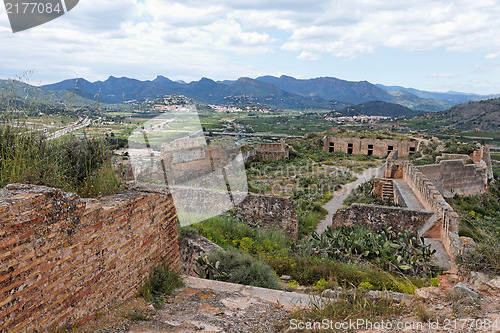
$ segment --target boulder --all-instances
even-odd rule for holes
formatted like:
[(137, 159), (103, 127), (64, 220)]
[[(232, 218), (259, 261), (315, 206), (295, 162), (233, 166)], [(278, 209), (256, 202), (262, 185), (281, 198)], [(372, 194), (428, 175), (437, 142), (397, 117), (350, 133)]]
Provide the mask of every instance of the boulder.
[(442, 291), (440, 288), (436, 287), (425, 287), (416, 290), (414, 295), (413, 298), (415, 299), (426, 300), (430, 300), (439, 299), (442, 295)]
[(475, 300), (482, 298), (480, 294), (472, 290), (467, 284), (463, 282), (459, 282), (452, 289), (458, 296)]

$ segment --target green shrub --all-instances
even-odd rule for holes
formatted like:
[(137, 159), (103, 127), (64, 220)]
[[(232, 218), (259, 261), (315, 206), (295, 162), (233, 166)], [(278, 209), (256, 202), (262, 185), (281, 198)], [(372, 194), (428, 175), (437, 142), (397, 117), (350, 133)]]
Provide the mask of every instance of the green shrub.
[(228, 277), (225, 281), (241, 284), (255, 286), (272, 289), (279, 289), (279, 281), (271, 267), (264, 263), (243, 252), (234, 250), (228, 251), (216, 251), (209, 254), (207, 258), (210, 263), (220, 262), (218, 268), (221, 272), (225, 273)]
[(364, 282), (370, 283), (375, 290), (388, 290), (405, 293), (412, 294), (416, 288), (420, 288), (431, 283), (426, 279), (422, 279), (409, 277), (395, 276), (388, 272), (369, 264), (363, 263), (343, 263), (330, 258), (307, 257), (303, 257), (298, 259), (296, 264), (288, 274), (302, 285), (313, 286), (322, 280), (326, 281), (329, 288), (339, 285), (352, 285), (357, 286)]
[(282, 252), (283, 251), (287, 252), (291, 241), (281, 230), (272, 228), (254, 228), (249, 226), (247, 222), (237, 218), (228, 213), (220, 216), (214, 217), (205, 221), (191, 225), (190, 229), (203, 236), (222, 247), (226, 249), (237, 248), (244, 250), (246, 252), (259, 256), (268, 253)]
[(166, 295), (171, 295), (175, 289), (184, 285), (180, 276), (167, 265), (163, 264), (164, 265), (155, 266), (148, 277), (144, 282), (139, 290), (137, 295), (154, 304), (155, 307), (162, 307)]

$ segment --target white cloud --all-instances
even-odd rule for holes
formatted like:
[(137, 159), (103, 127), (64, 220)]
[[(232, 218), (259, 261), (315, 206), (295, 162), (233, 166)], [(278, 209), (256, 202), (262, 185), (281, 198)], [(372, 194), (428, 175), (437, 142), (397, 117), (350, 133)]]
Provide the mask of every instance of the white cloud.
[[(9, 32), (7, 15), (0, 10), (0, 44), (2, 48), (0, 76), (10, 76), (32, 68), (54, 80), (73, 76), (77, 72), (90, 78), (103, 78), (110, 74), (136, 75), (141, 78), (162, 74), (176, 73), (184, 77), (192, 73), (196, 77), (218, 73), (217, 77), (234, 76), (236, 72), (249, 74), (261, 71), (259, 63), (241, 65), (240, 56), (278, 54), (309, 61), (324, 59), (328, 55), (347, 60), (369, 55), (384, 47), (407, 51), (442, 50), (465, 52), (480, 49), (486, 52), (486, 59), (497, 59), (500, 45), (500, 8), (495, 0), (410, 0), (406, 1), (342, 0), (318, 0), (311, 3), (300, 0), (241, 0), (237, 1), (223, 0), (208, 1), (194, 0), (84, 0), (64, 16), (47, 24), (15, 35)], [(453, 77), (448, 73), (435, 72), (430, 77)]]
[(322, 59), (322, 56), (318, 54), (309, 52), (307, 51), (302, 51), (300, 55), (299, 54), (298, 59), (306, 61), (318, 61)]
[(457, 75), (453, 73), (431, 73), (427, 75), (427, 76), (431, 78), (453, 78), (457, 77)]

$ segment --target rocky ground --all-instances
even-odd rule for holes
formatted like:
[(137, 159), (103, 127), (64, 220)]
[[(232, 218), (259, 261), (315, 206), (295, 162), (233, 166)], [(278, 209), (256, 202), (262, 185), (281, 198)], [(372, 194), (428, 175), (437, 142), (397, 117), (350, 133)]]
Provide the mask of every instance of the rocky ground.
[(155, 309), (141, 299), (134, 299), (121, 306), (103, 314), (97, 318), (76, 329), (77, 332), (94, 333), (162, 333), (170, 332), (174, 333), (207, 332), (282, 332), (288, 324), (289, 312), (280, 305), (244, 295), (238, 292), (216, 291), (208, 289), (196, 289), (185, 287), (173, 297), (169, 299), (162, 309)]
[[(187, 286), (178, 290), (175, 296), (167, 299), (163, 309), (156, 309), (142, 299), (132, 299), (119, 307), (97, 314), (96, 318), (71, 331), (83, 333), (153, 333), (174, 332), (178, 333), (199, 332), (277, 332), (299, 332), (289, 326), (291, 313), (300, 309), (265, 300), (257, 294), (224, 288), (200, 288)], [(370, 321), (371, 327), (362, 326), (353, 326), (336, 330), (304, 330), (300, 332), (403, 332), (491, 332), (500, 333), (500, 277), (493, 279), (481, 273), (473, 273), (466, 278), (451, 274), (440, 278), (440, 287), (430, 287), (419, 289), (410, 300), (404, 297), (400, 304), (408, 310), (398, 317), (384, 320)], [(350, 318), (345, 318), (348, 323)]]

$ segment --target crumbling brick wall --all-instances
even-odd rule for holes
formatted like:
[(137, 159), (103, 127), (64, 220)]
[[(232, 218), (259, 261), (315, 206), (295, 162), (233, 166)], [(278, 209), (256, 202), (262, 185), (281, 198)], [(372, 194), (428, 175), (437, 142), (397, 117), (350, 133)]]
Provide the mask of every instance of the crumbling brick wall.
[(77, 195), (66, 193), (58, 189), (39, 186), (12, 184), (0, 190), (0, 219), (2, 227), (0, 231), (0, 331), (21, 332), (37, 330), (46, 333), (53, 325), (86, 320), (106, 305), (120, 302), (134, 294), (153, 266), (165, 262), (174, 267), (178, 267), (179, 255), (176, 221), (176, 213), (170, 194), (152, 191), (131, 190), (101, 199), (80, 199)]

